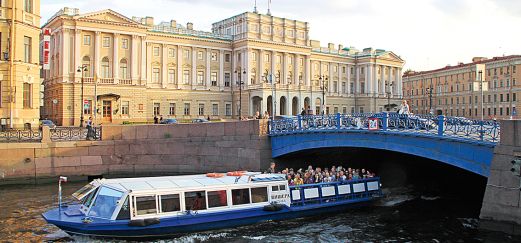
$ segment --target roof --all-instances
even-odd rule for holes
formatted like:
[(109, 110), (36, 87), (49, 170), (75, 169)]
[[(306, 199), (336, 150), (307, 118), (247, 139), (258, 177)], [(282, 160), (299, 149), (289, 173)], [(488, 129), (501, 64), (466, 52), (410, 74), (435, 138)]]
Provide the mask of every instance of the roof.
[(132, 192), (161, 190), (170, 189), (180, 189), (197, 188), (213, 186), (244, 185), (260, 182), (280, 181), (285, 180), (284, 175), (280, 174), (262, 174), (259, 172), (248, 172), (237, 180), (238, 176), (224, 176), (219, 178), (213, 177), (207, 177), (206, 174), (193, 175), (177, 176), (151, 177), (130, 178), (112, 179), (100, 179), (96, 181), (102, 185), (106, 185), (124, 191), (132, 191)]

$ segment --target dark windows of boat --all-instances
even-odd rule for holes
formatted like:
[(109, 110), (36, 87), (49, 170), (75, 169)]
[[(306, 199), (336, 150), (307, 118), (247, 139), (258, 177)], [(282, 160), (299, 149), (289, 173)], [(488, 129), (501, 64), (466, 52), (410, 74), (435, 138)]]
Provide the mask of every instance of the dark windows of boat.
[(157, 213), (156, 206), (156, 197), (154, 196), (141, 196), (135, 198), (137, 215), (153, 214)]
[(251, 191), (252, 203), (268, 202), (268, 198), (267, 187), (258, 187), (256, 188), (251, 188)]
[(81, 200), (90, 192), (92, 191), (97, 187), (91, 184), (88, 184), (78, 190), (72, 194), (72, 196), (79, 200)]
[(233, 189), (232, 192), (232, 201), (233, 205), (249, 204), (250, 202), (249, 188), (244, 188), (246, 189)]
[(278, 185), (274, 185), (276, 186), (272, 186), (272, 192), (278, 191), (279, 189)]
[(124, 193), (107, 187), (101, 187), (97, 196), (93, 204), (89, 213), (89, 216), (102, 218), (109, 219), (111, 218), (114, 211), (117, 206), (117, 201), (120, 200)]
[(130, 218), (130, 210), (128, 200), (128, 195), (125, 199), (125, 200), (116, 219), (119, 220), (131, 219)]
[(83, 197), (82, 202), (83, 205), (88, 208), (91, 204), (98, 190), (98, 188), (96, 188), (96, 189), (87, 195), (88, 196)]
[(207, 194), (208, 200), (208, 204), (209, 208), (219, 207), (228, 206), (227, 199), (227, 191), (225, 190), (220, 190), (218, 191), (208, 191)]
[(286, 186), (284, 185), (279, 185), (280, 192), (281, 191), (285, 191), (286, 190)]
[(180, 211), (180, 199), (179, 194), (169, 194), (167, 195), (162, 195), (160, 196), (161, 204), (161, 212), (171, 212)]
[(192, 192), (185, 192), (185, 208), (188, 210), (204, 210), (208, 208), (206, 206), (205, 191), (194, 191)]

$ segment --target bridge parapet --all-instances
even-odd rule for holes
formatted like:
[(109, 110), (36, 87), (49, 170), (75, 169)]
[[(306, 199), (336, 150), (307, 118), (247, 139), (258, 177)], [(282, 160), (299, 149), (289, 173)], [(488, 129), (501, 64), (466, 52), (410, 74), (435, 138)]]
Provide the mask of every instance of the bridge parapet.
[(488, 143), (498, 143), (500, 136), (500, 122), (493, 120), (475, 120), (459, 117), (452, 117), (428, 115), (411, 115), (383, 112), (385, 113), (362, 113), (346, 114), (324, 115), (314, 115), (298, 116), (276, 120), (270, 120), (269, 125), (269, 136), (275, 136), (288, 135), (298, 133), (325, 132), (336, 132), (344, 130), (368, 130), (380, 132), (395, 133), (405, 133), (422, 136), (432, 136), (456, 139), (462, 139), (469, 142)]

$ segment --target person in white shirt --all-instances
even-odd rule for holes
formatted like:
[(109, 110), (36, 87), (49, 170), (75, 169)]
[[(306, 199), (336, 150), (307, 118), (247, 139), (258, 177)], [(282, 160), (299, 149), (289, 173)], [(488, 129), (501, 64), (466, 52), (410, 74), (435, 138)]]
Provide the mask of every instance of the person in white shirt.
[(399, 112), (399, 114), (410, 114), (410, 112), (409, 105), (408, 105), (406, 100), (402, 100), (402, 102)]

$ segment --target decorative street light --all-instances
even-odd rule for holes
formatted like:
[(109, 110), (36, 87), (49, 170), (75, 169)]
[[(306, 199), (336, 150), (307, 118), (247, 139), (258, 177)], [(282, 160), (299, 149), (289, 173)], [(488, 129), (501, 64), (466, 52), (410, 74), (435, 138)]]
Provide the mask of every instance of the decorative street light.
[(80, 123), (80, 127), (83, 127), (84, 119), (84, 80), (84, 73), (89, 70), (86, 68), (89, 66), (85, 65), (82, 65), (77, 68), (77, 72), (80, 73), (81, 73), (81, 110)]
[(484, 91), (482, 75), (483, 73), (481, 69), (480, 71), (478, 71), (479, 76), (479, 80), (481, 96), (481, 102), (480, 106), (481, 110), (481, 120), (485, 119), (484, 118), (484, 106), (483, 108), (484, 100), (483, 101), (484, 97), (483, 91)]
[(268, 82), (273, 86), (272, 91), (272, 118), (275, 116), (276, 112), (276, 107), (277, 103), (276, 100), (276, 86), (274, 81), (273, 83), (273, 74), (268, 74), (267, 70), (265, 74), (263, 77), (265, 80), (265, 82)]
[(432, 114), (433, 114), (432, 107), (432, 95), (433, 89), (432, 84), (430, 87), (426, 88), (426, 91), (429, 95), (429, 113)]
[(325, 113), (325, 92), (327, 88), (325, 82), (329, 81), (328, 80), (327, 76), (323, 75), (321, 76), (319, 76), (319, 82), (321, 82), (322, 96), (322, 115), (326, 114)]
[(391, 89), (393, 85), (393, 82), (385, 82), (385, 85), (387, 90), (386, 95), (387, 93), (387, 101), (388, 99), (387, 106), (387, 110), (389, 113), (390, 109), (390, 101), (391, 93)]
[(242, 85), (245, 83), (242, 80), (242, 75), (246, 75), (246, 71), (244, 69), (241, 76), (240, 68), (239, 70), (236, 70), (235, 72), (238, 76), (238, 82), (235, 84), (239, 85), (240, 96), (239, 99), (239, 107), (238, 111), (239, 115), (239, 120), (241, 120), (242, 114)]

